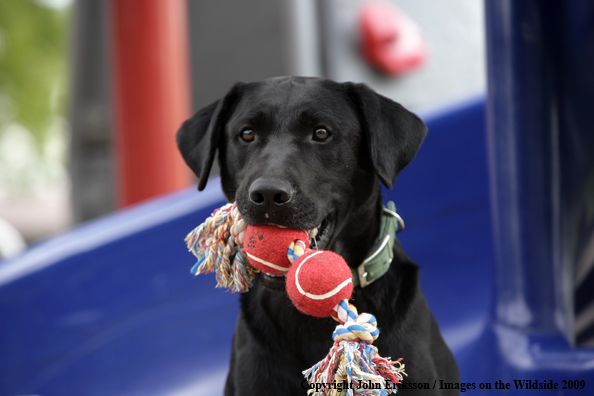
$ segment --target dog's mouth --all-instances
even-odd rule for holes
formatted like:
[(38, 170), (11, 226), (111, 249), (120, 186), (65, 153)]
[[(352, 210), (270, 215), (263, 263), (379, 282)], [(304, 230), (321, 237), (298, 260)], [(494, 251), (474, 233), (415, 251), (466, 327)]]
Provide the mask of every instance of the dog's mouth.
[(331, 216), (327, 215), (318, 226), (308, 231), (308, 234), (310, 238), (310, 248), (312, 249), (321, 250), (325, 248), (329, 240), (330, 234), (332, 230), (332, 225)]
[[(327, 215), (317, 226), (307, 229), (309, 240), (310, 249), (323, 250), (327, 245), (333, 228), (332, 215)], [(259, 275), (259, 280), (266, 289), (273, 291), (278, 291), (283, 292), (285, 289), (286, 275), (273, 275), (261, 272)]]

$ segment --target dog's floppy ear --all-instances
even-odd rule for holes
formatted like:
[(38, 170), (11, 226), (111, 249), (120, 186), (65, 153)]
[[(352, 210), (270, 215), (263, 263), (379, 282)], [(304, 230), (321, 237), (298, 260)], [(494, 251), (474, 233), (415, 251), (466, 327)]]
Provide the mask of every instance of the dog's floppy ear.
[(184, 122), (178, 131), (176, 137), (178, 147), (184, 160), (198, 178), (198, 190), (203, 190), (207, 182), (208, 178), (216, 153), (222, 131), (227, 120), (231, 109), (233, 105), (239, 96), (239, 91), (242, 84), (237, 82), (231, 89), (224, 98), (213, 103), (201, 109), (190, 118)]
[(421, 119), (398, 103), (377, 93), (363, 84), (346, 83), (348, 93), (358, 109), (361, 123), (367, 137), (367, 141), (374, 168), (379, 178), (384, 185), (391, 189), (398, 173), (409, 164), (418, 150), (427, 132), (427, 127)]

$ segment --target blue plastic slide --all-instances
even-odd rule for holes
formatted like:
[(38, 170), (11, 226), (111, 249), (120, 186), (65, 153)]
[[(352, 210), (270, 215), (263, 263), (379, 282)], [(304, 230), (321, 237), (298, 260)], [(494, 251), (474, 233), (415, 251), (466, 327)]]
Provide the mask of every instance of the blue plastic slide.
[[(204, 192), (198, 193), (194, 188), (140, 205), (83, 225), (62, 235), (36, 245), (17, 258), (0, 263), (0, 395), (143, 395), (214, 395), (222, 393), (230, 354), (230, 344), (238, 311), (238, 296), (215, 287), (216, 282), (212, 274), (195, 277), (188, 272), (195, 261), (184, 245), (184, 236), (224, 203), (218, 180), (212, 179)], [(455, 354), (480, 335), (487, 319), (493, 259), (484, 136), (484, 101), (479, 99), (425, 117), (430, 132), (417, 157), (398, 178), (393, 191), (385, 191), (386, 199), (394, 200), (407, 226), (399, 236), (409, 255), (421, 265), (423, 290), (448, 342)]]

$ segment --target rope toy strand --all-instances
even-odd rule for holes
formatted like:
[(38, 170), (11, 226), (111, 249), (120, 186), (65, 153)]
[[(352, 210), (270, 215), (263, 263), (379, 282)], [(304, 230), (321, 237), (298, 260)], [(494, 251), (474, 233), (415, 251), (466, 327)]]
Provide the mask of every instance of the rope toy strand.
[(235, 203), (229, 203), (214, 211), (212, 215), (187, 235), (185, 241), (188, 248), (198, 259), (197, 263), (192, 267), (191, 272), (196, 275), (216, 272), (217, 287), (223, 287), (234, 292), (247, 292), (252, 285), (257, 270), (247, 263), (243, 253), (240, 248), (243, 244), (246, 226)]

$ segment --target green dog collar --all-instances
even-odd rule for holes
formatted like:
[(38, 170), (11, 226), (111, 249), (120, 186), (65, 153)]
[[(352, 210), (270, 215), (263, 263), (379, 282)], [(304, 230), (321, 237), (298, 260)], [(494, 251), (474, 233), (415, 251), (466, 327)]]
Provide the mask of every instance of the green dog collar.
[(397, 214), (394, 202), (389, 201), (387, 205), (383, 210), (382, 225), (380, 235), (372, 249), (372, 253), (355, 269), (351, 269), (353, 280), (353, 285), (358, 286), (365, 287), (377, 280), (387, 272), (393, 259), (393, 247), (396, 233), (404, 229), (404, 223), (401, 217)]

